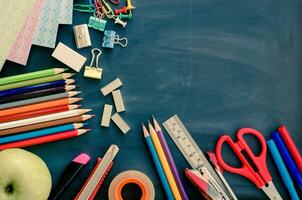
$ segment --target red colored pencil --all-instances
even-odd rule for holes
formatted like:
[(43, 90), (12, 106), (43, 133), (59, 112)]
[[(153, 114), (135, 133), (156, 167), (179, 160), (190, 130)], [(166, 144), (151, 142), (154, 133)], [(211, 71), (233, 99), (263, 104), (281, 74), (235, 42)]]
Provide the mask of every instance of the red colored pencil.
[(85, 133), (89, 131), (91, 129), (74, 129), (76, 130), (67, 131), (54, 134), (31, 139), (15, 142), (0, 145), (0, 150), (2, 150), (10, 148), (20, 148), (37, 145), (40, 144), (47, 143), (60, 140), (76, 137)]
[(43, 109), (35, 111), (33, 111), (22, 113), (0, 117), (0, 123), (1, 123), (18, 120), (35, 117), (45, 115), (54, 113), (67, 111), (69, 110), (73, 110), (81, 106), (79, 105), (61, 105), (63, 106), (58, 106), (56, 107)]

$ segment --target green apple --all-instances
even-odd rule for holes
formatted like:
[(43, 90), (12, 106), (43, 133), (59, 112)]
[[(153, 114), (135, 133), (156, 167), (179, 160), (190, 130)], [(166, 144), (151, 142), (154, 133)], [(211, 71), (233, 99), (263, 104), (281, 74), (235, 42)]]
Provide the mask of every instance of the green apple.
[(48, 168), (42, 159), (36, 155), (30, 152), (20, 149), (10, 149), (4, 150), (0, 152), (0, 200), (47, 200), (51, 189), (51, 175)]

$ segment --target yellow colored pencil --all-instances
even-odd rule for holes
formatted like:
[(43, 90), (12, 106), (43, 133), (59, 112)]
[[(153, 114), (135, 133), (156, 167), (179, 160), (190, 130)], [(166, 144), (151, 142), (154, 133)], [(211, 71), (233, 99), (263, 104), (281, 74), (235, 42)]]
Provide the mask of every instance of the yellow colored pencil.
[(165, 174), (171, 189), (174, 197), (177, 200), (182, 200), (181, 195), (179, 191), (175, 180), (172, 173), (171, 169), (169, 165), (166, 157), (157, 134), (154, 129), (150, 122), (148, 123), (150, 136), (160, 161)]

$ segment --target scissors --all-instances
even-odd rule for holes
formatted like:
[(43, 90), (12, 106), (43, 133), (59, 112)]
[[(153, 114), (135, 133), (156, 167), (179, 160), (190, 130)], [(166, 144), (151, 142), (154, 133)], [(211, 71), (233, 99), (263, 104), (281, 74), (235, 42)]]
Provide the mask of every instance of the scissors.
[[(232, 173), (238, 174), (247, 178), (251, 181), (256, 185), (258, 189), (262, 189), (267, 196), (272, 200), (282, 200), (282, 199), (274, 185), (272, 181), (272, 178), (268, 170), (266, 162), (266, 156), (267, 150), (266, 141), (262, 134), (256, 130), (251, 128), (243, 128), (238, 130), (237, 135), (237, 142), (234, 142), (230, 136), (226, 135), (221, 136), (218, 141), (216, 147), (216, 152), (217, 160), (221, 167), (228, 171)], [(242, 163), (242, 167), (233, 167), (225, 163), (222, 157), (222, 147), (224, 143), (227, 143)], [(260, 141), (261, 147), (261, 151), (259, 155), (254, 154), (244, 138), (245, 135), (251, 135), (256, 137)], [(245, 151), (247, 155), (253, 163), (254, 169), (249, 162), (245, 157), (243, 153)]]

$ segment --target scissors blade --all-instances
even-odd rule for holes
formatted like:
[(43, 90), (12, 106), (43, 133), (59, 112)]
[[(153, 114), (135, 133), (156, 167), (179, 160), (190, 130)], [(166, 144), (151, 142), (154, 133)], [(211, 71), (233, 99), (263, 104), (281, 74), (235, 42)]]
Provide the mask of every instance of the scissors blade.
[(269, 199), (274, 200), (282, 200), (282, 198), (279, 194), (272, 181), (268, 182), (267, 186), (264, 186), (261, 188), (269, 198)]

